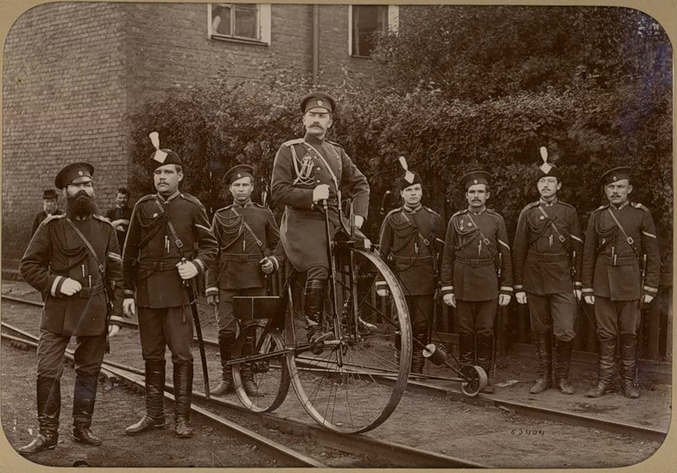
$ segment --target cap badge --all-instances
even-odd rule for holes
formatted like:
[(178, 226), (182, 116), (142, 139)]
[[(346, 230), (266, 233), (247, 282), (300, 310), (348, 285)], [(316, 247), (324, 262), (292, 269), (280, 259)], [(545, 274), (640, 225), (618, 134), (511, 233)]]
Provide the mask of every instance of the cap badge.
[(317, 103), (318, 106), (323, 106), (323, 102), (322, 100), (318, 100)]
[(474, 184), (478, 184), (478, 180), (476, 178), (473, 182)]
[(79, 176), (83, 176), (84, 172), (83, 174), (83, 171), (78, 171)]
[(612, 179), (614, 182), (617, 181), (617, 177), (616, 176), (612, 176)]
[(242, 177), (242, 176), (239, 172), (237, 175), (238, 179)]
[(167, 153), (161, 150), (157, 150), (154, 154), (153, 160), (154, 160), (162, 164), (164, 164), (165, 161), (168, 155)]

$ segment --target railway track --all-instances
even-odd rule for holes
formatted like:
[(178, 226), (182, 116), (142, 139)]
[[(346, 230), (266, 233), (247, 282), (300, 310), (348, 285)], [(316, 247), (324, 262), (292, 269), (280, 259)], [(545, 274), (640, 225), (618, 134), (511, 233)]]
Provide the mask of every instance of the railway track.
[[(479, 406), (495, 407), (507, 412), (534, 419), (559, 422), (569, 425), (599, 430), (615, 434), (619, 434), (650, 441), (662, 442), (667, 435), (667, 431), (634, 424), (604, 419), (598, 417), (504, 399), (499, 396), (480, 394), (474, 398), (468, 398), (459, 390), (437, 384), (451, 379), (440, 376), (415, 375), (410, 377), (407, 387), (407, 391), (415, 392), (463, 402)], [(325, 429), (309, 424), (303, 426), (295, 420), (287, 425), (274, 414), (264, 414), (265, 421), (277, 426), (281, 430), (297, 431), (327, 438), (327, 444), (334, 441), (325, 436)], [(238, 404), (232, 403), (213, 397), (214, 401), (230, 408), (246, 410)], [(41, 306), (43, 304), (12, 297), (3, 296), (2, 298), (15, 302)], [(130, 328), (139, 327), (134, 323), (127, 323)], [(352, 436), (359, 439), (363, 442), (363, 436)], [(125, 369), (121, 365), (112, 368)], [(204, 397), (202, 393), (197, 393), (197, 397)], [(430, 464), (420, 462), (417, 466)], [(402, 456), (406, 458), (406, 452)], [(386, 373), (383, 377), (388, 378)]]
[[(419, 467), (423, 465), (428, 467), (463, 468), (487, 468), (487, 466), (475, 462), (378, 439), (363, 435), (347, 435), (329, 431), (313, 423), (278, 415), (274, 413), (254, 414), (239, 404), (215, 397), (208, 399), (203, 392), (193, 391), (194, 402), (191, 408), (193, 412), (226, 429), (234, 436), (253, 443), (286, 465), (308, 467), (328, 467), (328, 465), (261, 435), (213, 412), (209, 407), (218, 406), (248, 417), (255, 418), (263, 425), (296, 436), (309, 436), (323, 446), (347, 453), (370, 458), (381, 458), (402, 467)], [(110, 380), (121, 381), (142, 388), (144, 387), (143, 372), (130, 366), (104, 360), (101, 372)], [(31, 347), (37, 347), (37, 337), (2, 321), (2, 338), (27, 345)], [(173, 385), (167, 382), (165, 396), (173, 403)], [(67, 350), (66, 357), (72, 360), (73, 351)], [(200, 400), (199, 404), (195, 402), (196, 398)]]

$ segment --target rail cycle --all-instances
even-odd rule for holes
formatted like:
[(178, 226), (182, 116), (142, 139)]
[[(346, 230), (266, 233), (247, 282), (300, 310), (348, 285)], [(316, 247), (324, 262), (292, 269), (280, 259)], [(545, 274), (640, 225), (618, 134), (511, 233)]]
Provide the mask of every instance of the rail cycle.
[[(232, 370), (236, 394), (245, 407), (254, 412), (272, 412), (283, 403), (291, 385), (303, 407), (312, 418), (325, 428), (342, 433), (366, 432), (382, 424), (393, 412), (405, 391), (411, 363), (412, 343), (410, 319), (403, 291), (395, 275), (372, 248), (369, 241), (355, 238), (355, 224), (344, 225), (332, 236), (325, 202), (325, 218), (330, 266), (330, 276), (323, 320), (325, 330), (333, 333), (333, 340), (324, 341), (322, 352), (318, 354), (312, 352), (306, 340), (305, 321), (302, 309), (303, 275), (292, 269), (287, 275), (280, 296), (239, 296), (234, 298), (234, 313), (241, 327), (229, 365)], [(257, 387), (255, 395), (248, 395), (242, 385), (242, 371), (245, 366), (251, 370)], [(481, 387), (478, 377), (470, 370), (470, 375), (460, 379), (465, 389), (476, 393)], [(385, 281), (388, 289), (387, 301), (380, 300), (375, 291), (375, 281)], [(400, 344), (400, 357), (395, 356), (394, 343)]]

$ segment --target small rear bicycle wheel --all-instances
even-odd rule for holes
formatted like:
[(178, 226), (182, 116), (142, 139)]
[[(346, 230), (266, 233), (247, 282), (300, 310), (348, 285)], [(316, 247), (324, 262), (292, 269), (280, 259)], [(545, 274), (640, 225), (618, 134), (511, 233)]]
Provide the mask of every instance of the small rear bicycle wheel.
[[(290, 377), (286, 358), (293, 356), (285, 347), (283, 337), (276, 328), (266, 333), (263, 326), (256, 325), (255, 330), (256, 335), (254, 350), (243, 350), (249, 342), (241, 331), (234, 348), (235, 358), (243, 358), (242, 362), (235, 363), (232, 367), (232, 373), (236, 394), (244, 406), (254, 412), (270, 412), (279, 407), (285, 399), (290, 385)], [(248, 394), (244, 388), (244, 379), (248, 375), (249, 371), (256, 387), (255, 393)], [(250, 355), (242, 355), (243, 351), (249, 351), (255, 353)]]
[[(333, 340), (325, 341), (322, 353), (316, 354), (310, 350), (305, 336), (297, 336), (296, 356), (288, 358), (292, 384), (301, 403), (310, 416), (327, 429), (344, 433), (356, 433), (368, 431), (382, 424), (395, 409), (405, 390), (411, 362), (411, 328), (405, 297), (397, 280), (386, 264), (371, 250), (337, 246), (334, 251), (336, 266), (336, 283), (328, 290), (322, 329), (333, 333)], [(379, 297), (376, 293), (376, 281), (384, 281), (388, 296)], [(335, 301), (336, 313), (332, 308), (332, 297)]]

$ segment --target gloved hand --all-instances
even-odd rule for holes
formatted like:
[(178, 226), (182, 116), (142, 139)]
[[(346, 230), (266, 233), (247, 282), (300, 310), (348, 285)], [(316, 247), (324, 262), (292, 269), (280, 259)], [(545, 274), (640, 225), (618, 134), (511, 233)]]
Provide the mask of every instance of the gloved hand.
[(129, 317), (136, 315), (135, 300), (132, 298), (125, 298), (123, 301), (123, 314)]
[(585, 295), (584, 298), (585, 302), (590, 305), (594, 305), (595, 303), (595, 296), (593, 295)]
[(643, 302), (646, 304), (650, 304), (654, 298), (654, 296), (649, 294), (644, 294), (643, 297)]
[(574, 293), (576, 300), (581, 301), (582, 299), (582, 290), (578, 289), (574, 289)]
[(260, 261), (261, 265), (261, 268), (265, 275), (266, 274), (270, 274), (274, 272), (275, 266), (273, 262), (270, 258), (266, 257)]
[(188, 280), (198, 275), (198, 270), (197, 266), (193, 263), (188, 261), (180, 261), (176, 266), (178, 269), (180, 276), (183, 280)]
[(355, 215), (354, 220), (356, 228), (361, 229), (364, 223), (364, 217), (360, 215)]
[(456, 302), (455, 295), (452, 293), (448, 293), (450, 294), (445, 294), (443, 297), (443, 302), (447, 305), (455, 308), (456, 306)]
[(526, 304), (527, 302), (527, 296), (526, 292), (522, 291), (515, 293), (515, 295), (516, 299), (519, 304)]
[(508, 305), (511, 299), (511, 296), (507, 294), (500, 294), (499, 297), (499, 306), (503, 307)]
[(61, 286), (60, 291), (63, 294), (67, 296), (71, 296), (77, 293), (82, 289), (82, 285), (77, 281), (70, 278), (66, 278), (66, 279)]
[(326, 184), (321, 184), (314, 188), (312, 199), (314, 204), (322, 200), (325, 200), (329, 198), (329, 186)]
[(120, 328), (120, 326), (118, 325), (110, 324), (108, 327), (108, 333), (109, 337), (113, 337), (114, 336), (119, 332)]
[(207, 296), (207, 301), (210, 305), (214, 306), (218, 305), (219, 302), (219, 298), (218, 294), (211, 294)]

